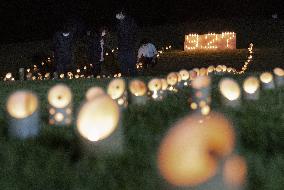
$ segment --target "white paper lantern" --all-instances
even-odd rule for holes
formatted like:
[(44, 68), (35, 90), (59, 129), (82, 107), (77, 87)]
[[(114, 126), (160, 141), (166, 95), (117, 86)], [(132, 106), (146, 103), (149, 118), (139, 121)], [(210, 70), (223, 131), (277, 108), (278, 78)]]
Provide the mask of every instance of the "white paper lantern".
[(106, 94), (103, 88), (99, 87), (91, 87), (91, 89), (90, 87), (86, 93), (86, 97), (87, 101), (89, 101), (93, 100), (98, 97)]
[(258, 100), (259, 98), (259, 90), (260, 84), (259, 80), (255, 77), (249, 77), (246, 79), (245, 80), (243, 84), (243, 88), (245, 93), (245, 98), (249, 100)]
[(49, 90), (48, 94), (49, 110), (49, 124), (53, 125), (62, 126), (66, 126), (71, 124), (72, 122), (72, 112), (73, 114), (72, 105), (72, 93), (70, 88), (64, 84), (57, 84)]
[(129, 105), (128, 104), (127, 94), (125, 81), (122, 79), (113, 79), (109, 84), (107, 90), (107, 92), (113, 100), (115, 100), (121, 108), (125, 108)]
[(143, 81), (139, 80), (132, 80), (129, 85), (129, 89), (131, 94), (131, 102), (132, 104), (141, 105), (145, 105), (147, 102), (147, 87), (145, 83)]
[(161, 92), (162, 84), (160, 79), (151, 79), (153, 80), (149, 81), (148, 86), (149, 92), (150, 90), (150, 95), (153, 100), (160, 100), (162, 99), (161, 94)]
[(273, 71), (275, 76), (275, 80), (277, 87), (283, 87), (284, 85), (284, 70), (281, 68), (275, 68)]
[(31, 92), (27, 91), (17, 91), (9, 96), (9, 97), (6, 104), (7, 111), (10, 117), (9, 119), (10, 121), (9, 133), (10, 135), (21, 139), (25, 139), (30, 137), (34, 137), (38, 135), (40, 131), (40, 121), (38, 108), (39, 106), (39, 102), (37, 96)]
[(225, 105), (235, 107), (240, 105), (240, 100), (241, 92), (240, 88), (238, 84), (235, 80), (228, 78), (223, 78), (219, 83), (219, 89), (221, 93), (223, 96), (223, 102)]
[(273, 79), (273, 75), (269, 72), (265, 72), (261, 74), (260, 77), (260, 81), (261, 79), (263, 89), (267, 90), (268, 89), (274, 89), (275, 87), (274, 81)]

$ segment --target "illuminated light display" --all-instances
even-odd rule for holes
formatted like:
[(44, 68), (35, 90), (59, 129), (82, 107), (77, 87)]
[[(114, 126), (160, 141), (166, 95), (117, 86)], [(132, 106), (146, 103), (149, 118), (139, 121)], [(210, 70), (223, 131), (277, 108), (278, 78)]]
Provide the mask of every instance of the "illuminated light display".
[(124, 80), (122, 79), (116, 78), (118, 79), (113, 79), (109, 84), (107, 89), (107, 93), (109, 94), (111, 98), (115, 100), (121, 108), (126, 108), (128, 105), (127, 95), (126, 84)]
[(212, 33), (202, 35), (196, 34), (190, 34), (185, 36), (184, 49), (185, 51), (204, 50), (226, 50), (230, 49), (231, 50), (236, 49), (236, 33), (232, 32), (224, 32), (220, 34)]
[(137, 80), (132, 80), (129, 85), (129, 89), (131, 97), (131, 103), (135, 105), (145, 105), (147, 102), (147, 87), (145, 83), (143, 81), (139, 80), (135, 79)]
[(66, 126), (71, 124), (72, 120), (72, 93), (70, 88), (64, 84), (58, 84), (51, 88), (48, 93), (49, 111), (49, 120), (50, 124), (60, 126)]
[(160, 100), (162, 99), (161, 95), (161, 91), (160, 93), (162, 86), (162, 84), (160, 79), (152, 79), (150, 82), (149, 80), (148, 87), (150, 91), (150, 94), (152, 98), (152, 99), (156, 100)]
[(27, 91), (17, 91), (12, 94), (9, 97), (6, 104), (6, 108), (8, 113), (10, 117), (9, 128), (9, 132), (11, 136), (16, 137), (21, 139), (25, 139), (31, 137), (37, 136), (40, 130), (40, 126), (39, 107), (39, 102), (37, 96), (31, 92)]
[(235, 107), (240, 105), (240, 100), (241, 92), (240, 88), (238, 84), (235, 80), (229, 78), (225, 78), (221, 80), (219, 84), (219, 89), (224, 98), (223, 99), (223, 103), (228, 106)]
[(86, 97), (87, 101), (89, 101), (93, 100), (98, 97), (106, 94), (103, 88), (99, 87), (91, 87), (91, 89), (90, 87), (86, 93)]
[(275, 82), (278, 88), (279, 87), (283, 87), (284, 85), (284, 70), (281, 68), (276, 68), (273, 70), (275, 77)]
[(261, 74), (260, 77), (260, 81), (261, 79), (263, 89), (274, 89), (275, 87), (274, 81), (273, 78), (274, 80), (272, 73), (268, 72), (265, 72)]
[(258, 100), (259, 98), (259, 92), (260, 84), (259, 80), (255, 77), (249, 77), (246, 79), (245, 80), (243, 84), (243, 87), (245, 95), (245, 98), (249, 100)]
[(178, 77), (176, 73), (174, 72), (172, 72), (168, 74), (167, 77), (167, 82), (169, 86), (169, 91), (177, 92), (176, 86), (178, 82)]
[[(207, 182), (217, 174), (219, 169), (219, 161), (221, 161), (231, 154), (234, 148), (235, 142), (235, 133), (231, 124), (223, 115), (216, 113), (211, 113), (207, 118), (199, 114), (188, 116), (175, 124), (169, 131), (162, 141), (158, 151), (157, 162), (159, 171), (166, 181), (175, 186), (186, 187), (195, 187)], [(228, 177), (232, 177), (229, 174)], [(214, 152), (214, 154), (210, 153)]]

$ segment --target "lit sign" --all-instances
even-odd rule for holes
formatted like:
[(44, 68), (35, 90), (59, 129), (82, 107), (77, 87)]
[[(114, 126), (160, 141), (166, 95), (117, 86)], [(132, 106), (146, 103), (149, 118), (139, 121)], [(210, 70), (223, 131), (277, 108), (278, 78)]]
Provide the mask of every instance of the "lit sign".
[(220, 34), (211, 33), (202, 35), (194, 34), (190, 34), (185, 36), (184, 49), (185, 51), (200, 50), (221, 50), (232, 49), (236, 49), (236, 33), (232, 32), (224, 32)]

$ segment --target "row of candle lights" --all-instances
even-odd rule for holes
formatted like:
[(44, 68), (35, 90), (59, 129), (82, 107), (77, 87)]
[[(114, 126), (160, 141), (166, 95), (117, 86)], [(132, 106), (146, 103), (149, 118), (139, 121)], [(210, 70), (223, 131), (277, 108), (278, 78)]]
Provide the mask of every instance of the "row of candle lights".
[[(112, 80), (109, 84), (106, 92), (101, 87), (93, 87), (88, 90), (86, 94), (86, 98), (79, 110), (76, 121), (77, 131), (84, 145), (98, 153), (114, 152), (118, 154), (123, 152), (123, 128), (120, 119), (124, 109), (128, 106), (129, 102), (138, 105), (145, 105), (149, 99), (157, 101), (161, 101), (170, 93), (176, 93), (182, 90), (192, 89), (192, 95), (189, 99), (190, 108), (196, 113), (188, 116), (177, 123), (170, 130), (165, 137), (160, 146), (157, 157), (158, 167), (162, 176), (171, 184), (175, 186), (197, 186), (206, 183), (212, 179), (217, 180), (216, 175), (217, 168), (223, 167), (223, 182), (229, 185), (240, 187), (244, 184), (246, 173), (246, 164), (245, 160), (234, 152), (234, 146), (235, 138), (234, 131), (229, 121), (223, 116), (211, 111), (210, 107), (211, 99), (211, 83), (210, 76), (219, 72), (215, 70), (211, 72), (207, 69), (197, 69), (197, 68), (189, 71), (185, 70), (169, 73), (166, 78), (160, 79), (156, 78), (149, 81), (147, 86), (143, 81), (136, 79), (129, 82), (129, 93), (125, 80), (121, 78)], [(20, 139), (24, 139), (36, 136), (39, 134), (41, 127), (39, 112), (39, 101), (36, 95), (29, 91), (17, 91), (8, 98), (7, 105), (7, 111), (9, 114), (10, 120), (9, 134)], [(72, 93), (69, 87), (63, 84), (58, 84), (49, 90), (48, 95), (49, 125), (67, 126), (72, 124), (72, 115), (73, 111), (72, 102)], [(224, 98), (224, 104), (231, 106), (235, 106), (239, 105), (241, 90), (237, 83), (232, 79), (225, 78), (220, 81), (219, 85), (220, 91)], [(260, 75), (260, 80), (264, 89), (271, 89), (284, 86), (284, 70), (280, 68), (274, 68), (274, 74), (267, 72)], [(225, 164), (221, 166), (216, 162), (210, 166), (206, 164), (212, 163), (213, 157), (207, 157), (208, 152), (212, 151), (212, 147), (198, 147), (199, 153), (192, 152), (191, 143), (198, 143), (197, 146), (203, 146), (212, 144), (216, 134), (217, 130), (220, 138), (220, 146), (216, 145), (221, 158), (225, 160)], [(252, 100), (258, 99), (260, 83), (256, 77), (248, 77), (243, 84), (243, 88), (247, 99)], [(186, 164), (190, 160), (194, 161), (199, 160), (203, 162), (207, 169), (200, 173), (197, 168), (191, 164)], [(185, 164), (188, 171), (186, 173), (176, 165)], [(181, 150), (179, 146), (188, 147), (186, 150)], [(188, 141), (181, 141), (178, 139), (192, 139)]]

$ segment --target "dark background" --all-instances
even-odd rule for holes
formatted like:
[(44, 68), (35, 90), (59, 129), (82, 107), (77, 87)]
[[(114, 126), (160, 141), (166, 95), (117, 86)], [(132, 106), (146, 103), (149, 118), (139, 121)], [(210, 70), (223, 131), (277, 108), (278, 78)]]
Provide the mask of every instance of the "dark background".
[(193, 22), (218, 18), (270, 19), (272, 14), (277, 12), (280, 19), (282, 18), (284, 9), (282, 0), (190, 0), (123, 0), (92, 0), (38, 0), (7, 0), (1, 3), (1, 31), (0, 42), (3, 43), (49, 39), (53, 34), (57, 30), (68, 20), (72, 20), (80, 24), (84, 28), (92, 28), (101, 25), (106, 25), (114, 30), (115, 16), (116, 11), (124, 7), (128, 10), (130, 14), (134, 17), (140, 26), (148, 26), (159, 25), (167, 23), (176, 23), (188, 21)]

